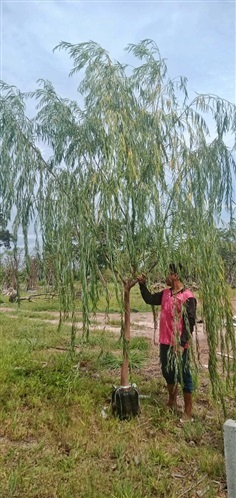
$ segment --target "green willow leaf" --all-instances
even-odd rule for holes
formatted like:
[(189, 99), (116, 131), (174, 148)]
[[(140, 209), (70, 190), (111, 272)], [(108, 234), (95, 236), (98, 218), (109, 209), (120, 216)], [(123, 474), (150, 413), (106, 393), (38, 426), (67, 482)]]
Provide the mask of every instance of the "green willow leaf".
[[(78, 103), (59, 96), (51, 82), (40, 79), (36, 91), (25, 94), (1, 81), (0, 112), (0, 202), (2, 215), (8, 221), (15, 212), (14, 231), (23, 230), (26, 260), (28, 259), (28, 234), (30, 225), (35, 222), (40, 234), (45, 275), (59, 293), (62, 316), (75, 311), (76, 302), (75, 281), (75, 265), (80, 278), (84, 335), (89, 336), (90, 313), (96, 311), (101, 286), (106, 285), (101, 272), (108, 266), (111, 272), (124, 326), (124, 358), (128, 353), (127, 343), (129, 332), (129, 293), (138, 273), (155, 267), (155, 271), (163, 274), (170, 260), (182, 260), (189, 274), (196, 276), (203, 305), (203, 317), (210, 350), (209, 370), (214, 394), (222, 399), (223, 385), (217, 369), (217, 348), (227, 355), (231, 347), (235, 359), (235, 341), (232, 326), (232, 314), (217, 235), (217, 226), (224, 208), (232, 214), (233, 180), (236, 170), (234, 153), (236, 124), (235, 105), (212, 94), (197, 95), (191, 102), (188, 96), (186, 77), (170, 79), (166, 62), (161, 56), (157, 46), (152, 40), (144, 40), (137, 44), (130, 44), (126, 49), (135, 60), (132, 66), (112, 60), (108, 52), (95, 42), (72, 44), (63, 41), (55, 48), (67, 51), (72, 61), (71, 73), (78, 81)], [(235, 386), (235, 372), (224, 359), (223, 364), (226, 382)], [(31, 120), (27, 115), (28, 101), (36, 105), (36, 114)], [(215, 125), (214, 137), (210, 137), (209, 126), (213, 121)], [(72, 347), (75, 343), (75, 327), (73, 322)], [(227, 145), (230, 135), (232, 146)]]

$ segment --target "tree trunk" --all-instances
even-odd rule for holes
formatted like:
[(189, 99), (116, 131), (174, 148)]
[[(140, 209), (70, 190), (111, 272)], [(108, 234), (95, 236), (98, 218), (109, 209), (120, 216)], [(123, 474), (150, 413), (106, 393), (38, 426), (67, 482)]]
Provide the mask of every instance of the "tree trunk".
[(125, 386), (129, 385), (129, 353), (130, 331), (130, 292), (131, 286), (129, 281), (125, 281), (127, 282), (124, 282), (124, 296), (125, 318), (125, 326), (123, 342), (123, 362), (121, 370), (121, 386)]

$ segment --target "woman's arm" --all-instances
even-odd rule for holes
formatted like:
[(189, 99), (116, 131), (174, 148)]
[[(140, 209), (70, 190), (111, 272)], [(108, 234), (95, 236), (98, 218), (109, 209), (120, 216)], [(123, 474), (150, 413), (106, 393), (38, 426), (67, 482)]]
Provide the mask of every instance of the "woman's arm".
[(155, 305), (161, 305), (162, 299), (163, 291), (158, 292), (153, 294), (147, 289), (146, 284), (139, 282), (140, 290), (142, 297), (146, 304)]

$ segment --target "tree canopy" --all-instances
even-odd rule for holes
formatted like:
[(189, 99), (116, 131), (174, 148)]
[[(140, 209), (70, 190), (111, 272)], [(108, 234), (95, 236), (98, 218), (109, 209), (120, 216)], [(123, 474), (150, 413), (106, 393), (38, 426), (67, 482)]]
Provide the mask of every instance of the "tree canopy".
[(2, 210), (0, 205), (0, 247), (3, 246), (8, 249), (10, 249), (11, 246), (12, 236), (8, 229), (7, 228), (7, 224), (3, 216)]
[[(1, 139), (0, 198), (5, 219), (9, 219), (14, 206), (17, 212), (14, 222), (15, 233), (21, 225), (24, 234), (26, 257), (28, 252), (27, 235), (30, 222), (34, 219), (42, 238), (42, 251), (54, 255), (56, 285), (60, 295), (62, 310), (67, 311), (75, 306), (73, 262), (75, 240), (80, 271), (85, 331), (89, 326), (89, 309), (96, 309), (100, 271), (98, 251), (111, 270), (121, 310), (125, 309), (124, 286), (132, 287), (139, 271), (147, 271), (156, 261), (159, 272), (165, 272), (169, 262), (181, 260), (188, 274), (194, 273), (198, 277), (200, 297), (203, 301), (203, 313), (210, 351), (209, 367), (213, 388), (217, 395), (221, 383), (216, 367), (216, 348), (220, 341), (223, 353), (232, 348), (235, 356), (235, 342), (232, 315), (221, 256), (217, 244), (217, 220), (221, 217), (222, 207), (232, 213), (233, 181), (236, 169), (233, 153), (235, 149), (235, 105), (215, 95), (200, 94), (189, 100), (186, 77), (169, 77), (166, 63), (152, 40), (143, 40), (138, 45), (130, 44), (126, 49), (137, 64), (132, 66), (112, 60), (108, 52), (93, 41), (76, 44), (61, 42), (55, 50), (66, 50), (71, 58), (73, 65), (70, 75), (76, 77), (78, 88), (78, 102), (59, 96), (50, 81), (40, 80), (37, 89), (28, 94), (1, 82)], [(31, 98), (37, 105), (35, 118), (27, 118), (27, 102)], [(50, 149), (51, 157), (46, 160), (40, 147), (42, 143)], [(232, 377), (235, 385), (236, 375), (227, 368), (227, 380)], [(210, 134), (208, 117), (214, 125), (214, 131)], [(224, 139), (229, 136), (233, 145), (229, 147)], [(223, 333), (226, 322), (227, 336)]]
[(232, 287), (236, 287), (236, 222), (234, 218), (231, 219), (229, 223), (225, 223), (219, 230), (219, 250), (224, 263), (225, 270), (225, 274), (228, 282)]

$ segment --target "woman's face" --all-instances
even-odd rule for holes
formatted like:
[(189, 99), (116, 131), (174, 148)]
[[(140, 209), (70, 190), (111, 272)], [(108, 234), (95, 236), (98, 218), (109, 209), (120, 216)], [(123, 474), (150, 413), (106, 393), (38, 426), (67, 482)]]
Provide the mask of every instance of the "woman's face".
[(172, 272), (171, 272), (167, 275), (166, 280), (166, 285), (172, 287), (174, 280), (176, 280), (177, 276), (177, 274)]

